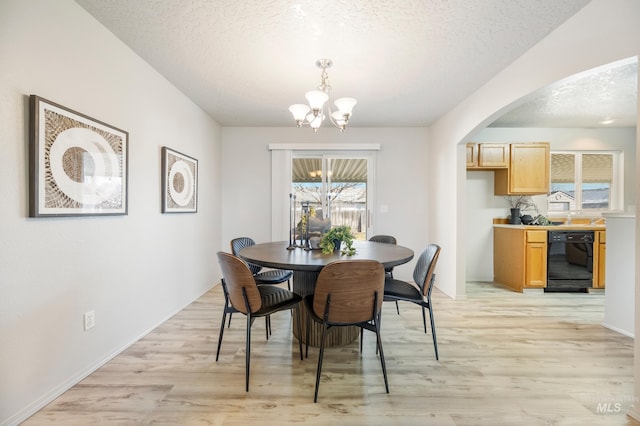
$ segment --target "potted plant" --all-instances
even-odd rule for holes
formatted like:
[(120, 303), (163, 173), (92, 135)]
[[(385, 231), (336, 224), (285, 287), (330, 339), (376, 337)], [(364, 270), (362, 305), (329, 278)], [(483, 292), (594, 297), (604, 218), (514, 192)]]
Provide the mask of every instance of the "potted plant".
[(322, 235), (319, 245), (323, 253), (327, 254), (340, 249), (341, 243), (344, 243), (344, 247), (341, 252), (347, 255), (353, 255), (356, 251), (355, 247), (353, 247), (353, 243), (354, 237), (349, 226), (337, 226), (330, 229), (329, 231)]

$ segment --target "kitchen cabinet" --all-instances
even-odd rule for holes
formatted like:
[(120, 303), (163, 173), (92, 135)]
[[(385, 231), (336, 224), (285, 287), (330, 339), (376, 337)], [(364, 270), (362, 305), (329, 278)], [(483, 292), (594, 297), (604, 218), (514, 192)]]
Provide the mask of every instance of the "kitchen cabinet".
[(605, 279), (606, 271), (605, 267), (606, 253), (606, 231), (595, 231), (594, 235), (593, 258), (593, 288), (605, 288)]
[(478, 150), (479, 144), (467, 143), (466, 146), (466, 169), (474, 169), (478, 167)]
[(516, 291), (522, 292), (526, 288), (546, 288), (547, 273), (546, 264), (547, 248), (547, 230), (533, 230), (512, 226), (494, 226), (494, 281), (507, 286)]
[(525, 262), (525, 276), (524, 287), (529, 288), (542, 288), (546, 287), (547, 275), (547, 231), (539, 231), (526, 231)]
[(495, 172), (494, 185), (494, 191), (495, 195), (524, 195), (547, 194), (549, 190), (550, 146), (548, 142), (537, 142), (535, 143), (514, 143), (509, 145), (509, 164), (507, 169), (498, 169)]
[(468, 143), (466, 146), (466, 166), (468, 170), (491, 170), (499, 168), (507, 168), (509, 161), (509, 144), (487, 143), (482, 143), (478, 144), (474, 143)]
[(548, 230), (594, 230), (593, 257), (593, 288), (600, 289), (605, 288), (606, 232), (604, 225), (575, 225), (541, 226), (507, 225), (494, 223), (493, 231), (494, 239), (493, 256), (494, 282), (504, 285), (520, 293), (527, 289), (543, 289), (547, 287), (547, 278)]

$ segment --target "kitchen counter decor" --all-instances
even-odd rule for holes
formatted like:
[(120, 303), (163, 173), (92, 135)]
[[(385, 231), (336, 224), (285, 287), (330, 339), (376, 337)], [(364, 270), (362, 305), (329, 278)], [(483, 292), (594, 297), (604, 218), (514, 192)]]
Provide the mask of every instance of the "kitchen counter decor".
[[(510, 224), (518, 225), (522, 223), (521, 214), (525, 212), (530, 210), (538, 214), (538, 209), (531, 196), (527, 195), (519, 195), (517, 196), (506, 196), (504, 197), (508, 204), (510, 208)], [(529, 218), (529, 223), (531, 220), (531, 216), (527, 215)]]

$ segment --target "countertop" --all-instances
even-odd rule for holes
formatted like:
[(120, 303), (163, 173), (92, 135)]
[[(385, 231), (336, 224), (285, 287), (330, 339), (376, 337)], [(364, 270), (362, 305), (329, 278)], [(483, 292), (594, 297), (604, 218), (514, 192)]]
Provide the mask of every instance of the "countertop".
[(635, 213), (633, 212), (618, 212), (616, 213), (603, 213), (603, 217), (607, 218), (616, 219), (632, 219), (636, 217)]
[(521, 225), (499, 224), (493, 224), (494, 228), (506, 228), (524, 230), (555, 230), (559, 231), (568, 230), (606, 230), (606, 224), (574, 224), (552, 225), (547, 226), (531, 225)]

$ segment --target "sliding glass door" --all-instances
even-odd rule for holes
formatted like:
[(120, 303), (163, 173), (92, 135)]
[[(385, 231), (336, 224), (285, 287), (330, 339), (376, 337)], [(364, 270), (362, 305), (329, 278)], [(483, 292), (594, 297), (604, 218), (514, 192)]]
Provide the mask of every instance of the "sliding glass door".
[(294, 196), (297, 211), (301, 210), (303, 206), (311, 210), (311, 230), (320, 233), (328, 227), (345, 225), (350, 227), (358, 239), (367, 240), (367, 231), (371, 224), (368, 206), (369, 195), (371, 190), (369, 181), (371, 162), (368, 156), (321, 153), (298, 153), (294, 152), (291, 159), (291, 192)]

